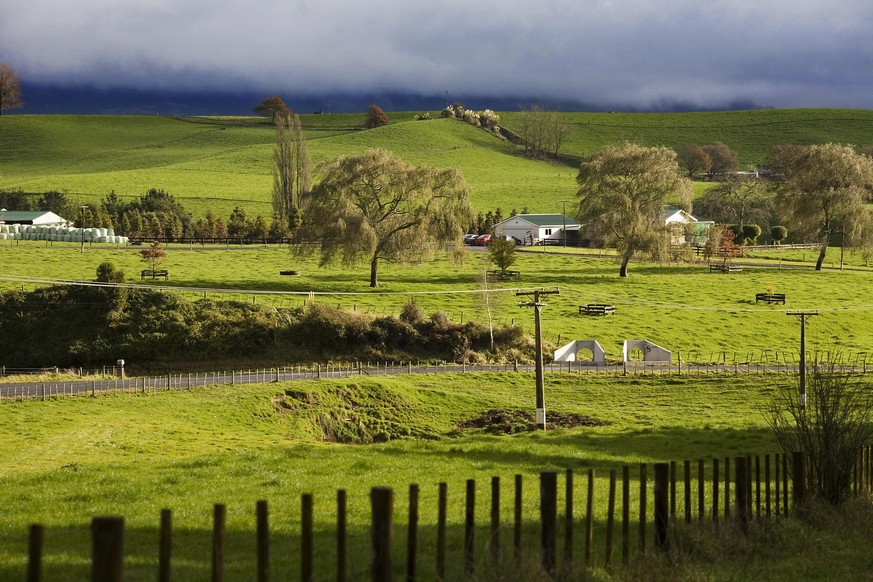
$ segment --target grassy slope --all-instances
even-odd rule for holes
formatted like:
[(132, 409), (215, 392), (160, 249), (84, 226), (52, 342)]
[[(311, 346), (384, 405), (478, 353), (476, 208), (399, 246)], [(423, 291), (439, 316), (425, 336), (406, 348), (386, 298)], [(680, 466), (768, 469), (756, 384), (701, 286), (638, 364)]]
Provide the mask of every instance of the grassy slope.
[[(163, 188), (183, 200), (196, 217), (210, 209), (226, 216), (235, 205), (244, 205), (250, 214), (270, 215), (273, 128), (263, 122), (243, 125), (232, 119), (198, 119), (194, 122), (156, 117), (112, 116), (38, 116), (18, 115), (0, 117), (0, 187), (39, 192), (52, 189), (66, 191), (83, 201), (96, 200), (112, 190), (122, 196), (137, 196), (152, 187)], [(508, 144), (460, 122), (442, 119), (420, 122), (412, 120), (412, 112), (391, 114), (392, 125), (372, 131), (358, 131), (361, 115), (303, 115), (311, 152), (315, 161), (372, 147), (384, 147), (415, 163), (460, 167), (470, 183), (474, 205), (483, 211), (503, 207), (504, 213), (527, 206), (533, 212), (559, 212), (561, 199), (573, 198), (575, 168), (524, 159)], [(648, 145), (673, 145), (687, 141), (705, 144), (720, 139), (739, 152), (742, 166), (759, 163), (770, 146), (779, 143), (817, 143), (831, 141), (866, 146), (873, 144), (873, 112), (861, 110), (765, 110), (715, 113), (671, 114), (563, 114), (572, 128), (564, 151), (574, 155), (588, 155), (606, 144), (634, 141)], [(517, 113), (501, 113), (503, 124), (512, 129), (517, 123)]]
[[(515, 375), (442, 375), (200, 389), (189, 392), (123, 395), (3, 405), (0, 432), (0, 482), (4, 491), (17, 492), (4, 503), (0, 528), (0, 579), (11, 579), (22, 566), (26, 525), (36, 521), (47, 525), (47, 578), (54, 580), (80, 579), (85, 576), (90, 515), (121, 514), (127, 518), (128, 581), (153, 577), (157, 516), (161, 507), (172, 507), (177, 535), (174, 557), (181, 580), (206, 579), (211, 505), (219, 501), (229, 504), (231, 578), (252, 573), (253, 509), (256, 499), (270, 500), (275, 568), (286, 567), (295, 551), (300, 493), (315, 492), (318, 531), (329, 528), (333, 515), (333, 492), (340, 487), (349, 490), (353, 552), (364, 552), (368, 488), (389, 484), (402, 491), (409, 482), (422, 486), (423, 548), (431, 548), (437, 481), (449, 483), (452, 524), (462, 523), (461, 491), (467, 478), (477, 478), (482, 495), (492, 474), (502, 476), (508, 500), (512, 474), (526, 475), (525, 518), (536, 519), (535, 475), (540, 471), (596, 468), (600, 473), (622, 464), (772, 451), (775, 447), (756, 409), (770, 391), (755, 378), (724, 385), (718, 381), (639, 381), (635, 379), (549, 376), (547, 396), (550, 410), (581, 413), (614, 422), (614, 426), (502, 437), (448, 435), (456, 422), (493, 408), (530, 407), (533, 379), (529, 374)], [(283, 413), (270, 400), (284, 389), (320, 393), (334, 387), (356, 395), (370, 391), (392, 406), (368, 405), (362, 400), (346, 414), (399, 419), (410, 427), (426, 428), (439, 439), (405, 440), (363, 447), (319, 444), (312, 408)], [(325, 534), (317, 546), (321, 559), (329, 555), (330, 538)], [(356, 579), (365, 574), (366, 562), (352, 559)], [(480, 523), (487, 523), (487, 503), (479, 503)], [(404, 496), (398, 492), (398, 522), (402, 522)]]
[[(0, 579), (19, 579), (24, 567), (27, 525), (35, 521), (47, 525), (45, 565), (47, 580), (75, 580), (87, 577), (89, 546), (88, 522), (93, 515), (118, 514), (126, 516), (127, 578), (133, 582), (153, 579), (157, 553), (157, 524), (160, 508), (174, 509), (174, 579), (208, 580), (212, 503), (228, 503), (228, 577), (251, 580), (254, 572), (254, 505), (259, 498), (270, 501), (272, 571), (278, 579), (298, 570), (300, 494), (315, 493), (317, 563), (331, 564), (335, 489), (348, 490), (352, 580), (366, 577), (368, 488), (383, 485), (396, 487), (397, 559), (400, 568), (407, 483), (420, 484), (422, 572), (431, 572), (438, 481), (449, 484), (450, 579), (460, 577), (464, 480), (477, 479), (477, 522), (488, 524), (489, 478), (501, 476), (504, 521), (509, 523), (513, 474), (525, 477), (524, 514), (529, 546), (536, 545), (539, 471), (573, 469), (576, 473), (577, 527), (581, 527), (586, 469), (596, 469), (596, 563), (602, 563), (606, 483), (603, 476), (620, 465), (774, 452), (777, 448), (760, 412), (776, 386), (793, 382), (784, 378), (743, 377), (730, 379), (626, 378), (560, 374), (547, 376), (547, 405), (550, 411), (575, 412), (613, 422), (610, 426), (497, 436), (452, 433), (456, 423), (492, 408), (531, 408), (533, 375), (508, 373), (349, 379), (203, 389), (2, 404), (4, 423), (0, 424), (0, 484), (9, 494), (0, 515)], [(738, 571), (769, 579), (818, 579), (840, 570), (842, 579), (855, 577), (866, 568), (866, 543), (819, 530), (815, 535), (816, 559), (808, 560), (749, 546), (740, 552), (732, 543), (715, 548), (697, 547), (700, 561), (681, 564), (686, 572), (707, 572), (692, 579), (734, 579)], [(287, 389), (298, 395), (345, 395), (346, 400), (332, 401), (350, 421), (394, 420), (432, 435), (426, 439), (404, 439), (367, 447), (320, 443), (317, 408), (279, 409), (272, 400)], [(484, 557), (487, 534), (483, 526), (476, 535), (476, 555)], [(319, 580), (332, 579), (331, 567), (323, 564)], [(789, 523), (788, 535), (810, 536)], [(631, 503), (637, 503), (637, 486), (631, 486)], [(507, 549), (511, 530), (504, 530)]]
[[(560, 286), (561, 294), (550, 298), (542, 316), (546, 338), (551, 345), (577, 339), (598, 339), (613, 360), (619, 357), (624, 339), (648, 339), (681, 354), (686, 361), (759, 360), (764, 352), (771, 361), (777, 353), (796, 357), (799, 333), (796, 318), (785, 316), (785, 306), (754, 305), (754, 295), (769, 288), (788, 294), (788, 309), (819, 309), (822, 315), (811, 320), (806, 334), (810, 352), (840, 349), (853, 353), (866, 352), (873, 343), (873, 329), (869, 324), (869, 272), (855, 270), (814, 272), (808, 269), (748, 268), (739, 275), (710, 274), (705, 266), (631, 265), (631, 276), (621, 280), (613, 260), (535, 252), (520, 253), (517, 265), (524, 279), (506, 287)], [(416, 296), (416, 301), (426, 312), (445, 311), (454, 321), (485, 320), (484, 308), (470, 291), (478, 288), (477, 276), (483, 268), (484, 253), (469, 253), (463, 265), (453, 265), (443, 258), (413, 266), (385, 264), (380, 277), (382, 287), (375, 292), (367, 287), (367, 268), (318, 268), (314, 262), (292, 258), (284, 247), (201, 251), (178, 247), (169, 251), (165, 264), (172, 275), (168, 284), (193, 287), (295, 291), (297, 296), (261, 296), (255, 300), (261, 305), (280, 307), (303, 305), (309, 291), (319, 292), (318, 301), (366, 312), (398, 314), (410, 297), (397, 292), (458, 292), (454, 294)], [(0, 274), (90, 281), (100, 261), (110, 260), (127, 273), (129, 282), (139, 282), (138, 273), (142, 266), (138, 250), (95, 246), (82, 255), (75, 244), (56, 244), (48, 249), (42, 242), (0, 245)], [(492, 306), (497, 322), (523, 324), (530, 331), (533, 314), (516, 306), (516, 298), (510, 291)], [(578, 316), (578, 305), (595, 301), (611, 302), (619, 311), (614, 317), (596, 318)], [(279, 277), (279, 269), (299, 268), (300, 277)], [(233, 297), (251, 303), (251, 295), (240, 294)], [(203, 294), (186, 293), (192, 301)]]

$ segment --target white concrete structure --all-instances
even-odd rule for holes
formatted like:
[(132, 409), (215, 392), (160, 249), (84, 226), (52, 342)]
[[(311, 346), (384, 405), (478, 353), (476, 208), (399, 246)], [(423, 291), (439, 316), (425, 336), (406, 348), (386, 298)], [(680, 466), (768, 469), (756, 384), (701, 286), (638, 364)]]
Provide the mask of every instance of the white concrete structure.
[(622, 354), (623, 362), (630, 362), (629, 356), (630, 352), (636, 349), (641, 350), (644, 362), (657, 362), (670, 363), (672, 359), (672, 352), (646, 340), (625, 340), (623, 345)]
[(597, 340), (575, 340), (558, 349), (554, 353), (554, 362), (573, 362), (578, 361), (577, 356), (580, 350), (589, 350), (592, 354), (591, 364), (605, 364), (605, 352)]

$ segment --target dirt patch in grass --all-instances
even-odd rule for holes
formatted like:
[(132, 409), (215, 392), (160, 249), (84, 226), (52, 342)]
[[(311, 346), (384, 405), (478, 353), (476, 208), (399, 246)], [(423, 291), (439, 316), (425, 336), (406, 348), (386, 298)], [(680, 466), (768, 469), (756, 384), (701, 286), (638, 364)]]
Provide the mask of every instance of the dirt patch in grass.
[[(477, 417), (458, 423), (458, 429), (475, 429), (494, 434), (513, 434), (537, 430), (536, 420), (533, 413), (525, 410), (501, 409), (493, 409)], [(567, 428), (605, 426), (611, 425), (612, 422), (574, 413), (548, 412), (546, 419), (548, 428)]]

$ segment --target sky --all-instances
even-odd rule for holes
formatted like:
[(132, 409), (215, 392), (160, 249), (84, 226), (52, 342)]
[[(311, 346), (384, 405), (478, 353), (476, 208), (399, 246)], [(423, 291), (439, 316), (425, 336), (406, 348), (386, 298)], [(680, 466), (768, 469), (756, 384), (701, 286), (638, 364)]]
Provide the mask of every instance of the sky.
[(240, 91), (291, 96), (367, 93), (408, 93), (464, 102), (477, 97), (499, 96), (517, 99), (520, 104), (556, 101), (596, 104), (617, 109), (661, 109), (679, 103), (698, 108), (718, 108), (735, 102), (760, 107), (830, 107), (873, 108), (873, 3), (868, 0), (708, 0), (499, 0), (418, 2), (414, 0), (261, 0), (249, 3), (230, 0), (4, 0), (0, 5), (0, 60), (15, 67), (23, 83), (160, 91)]

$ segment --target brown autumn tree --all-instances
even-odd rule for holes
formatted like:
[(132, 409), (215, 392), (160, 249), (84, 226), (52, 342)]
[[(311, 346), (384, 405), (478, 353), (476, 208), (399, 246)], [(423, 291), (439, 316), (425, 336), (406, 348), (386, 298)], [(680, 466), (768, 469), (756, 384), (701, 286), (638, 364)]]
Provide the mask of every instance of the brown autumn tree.
[(281, 97), (273, 96), (265, 99), (253, 108), (253, 112), (257, 115), (265, 117), (270, 117), (274, 122), (283, 118), (289, 118), (292, 114), (291, 110), (287, 108)]
[(0, 63), (0, 116), (4, 110), (9, 110), (22, 107), (20, 81), (16, 71), (12, 66), (6, 63)]
[(693, 179), (695, 174), (700, 172), (707, 173), (712, 165), (712, 160), (703, 147), (697, 144), (685, 143), (676, 147), (677, 159), (680, 165), (687, 173), (689, 179)]
[(704, 151), (710, 159), (710, 166), (706, 173), (710, 180), (716, 177), (722, 177), (737, 170), (738, 166), (738, 154), (721, 141), (717, 141), (702, 147)]
[(368, 107), (365, 123), (367, 128), (370, 129), (386, 125), (389, 123), (387, 115), (378, 105), (373, 104)]

